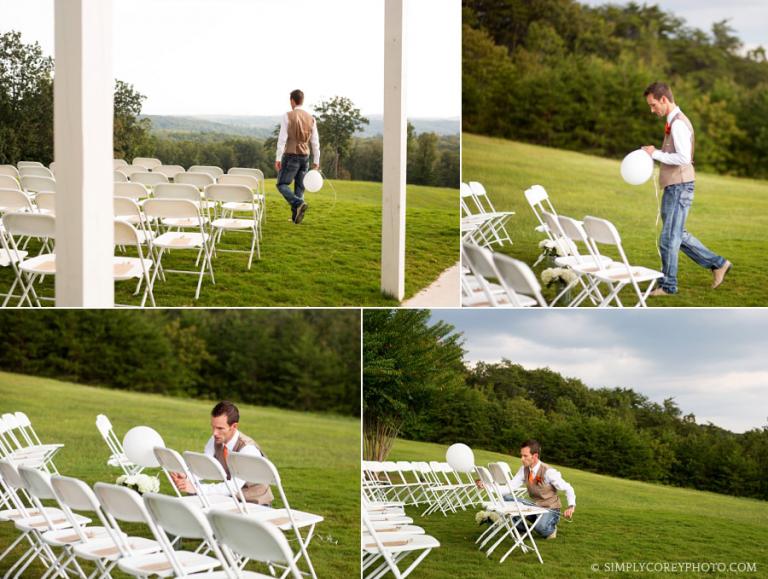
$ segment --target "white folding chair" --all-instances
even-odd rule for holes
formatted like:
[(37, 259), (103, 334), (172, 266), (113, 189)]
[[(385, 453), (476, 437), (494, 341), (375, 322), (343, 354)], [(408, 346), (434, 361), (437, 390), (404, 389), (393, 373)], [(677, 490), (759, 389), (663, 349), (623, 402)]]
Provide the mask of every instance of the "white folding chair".
[(56, 204), (56, 195), (54, 192), (46, 191), (37, 193), (34, 199), (34, 202), (38, 212), (53, 216), (55, 216)]
[(541, 292), (541, 287), (535, 275), (529, 266), (521, 261), (499, 253), (493, 253), (493, 260), (494, 265), (499, 275), (499, 280), (506, 293), (510, 302), (517, 300), (520, 306), (527, 307), (536, 306), (549, 307)]
[(128, 555), (144, 555), (159, 552), (161, 548), (157, 541), (137, 536), (128, 536), (109, 520), (92, 489), (81, 480), (72, 477), (52, 476), (51, 485), (60, 505), (70, 512), (77, 511), (95, 513), (106, 532), (106, 536), (101, 538), (92, 538), (87, 536), (79, 543), (74, 545), (73, 552), (76, 557), (93, 562), (96, 566), (99, 573), (98, 578), (107, 578), (112, 577), (110, 573), (124, 553)]
[(44, 167), (43, 163), (42, 163), (38, 161), (28, 161), (22, 160), (17, 163), (17, 167), (19, 168), (26, 167)]
[(146, 170), (151, 170), (158, 166), (162, 165), (162, 163), (159, 159), (153, 158), (137, 157), (132, 160), (132, 165), (142, 167)]
[(497, 216), (492, 229), (498, 243), (502, 245), (506, 242), (512, 243), (512, 240), (506, 228), (505, 223), (516, 213), (513, 211), (497, 211), (493, 205), (487, 193), (485, 188), (480, 182), (474, 181), (470, 181), (468, 185), (472, 193), (472, 199), (477, 209), (477, 214), (492, 215)]
[[(634, 307), (647, 307), (646, 300), (658, 280), (664, 277), (664, 273), (645, 267), (631, 265), (622, 246), (621, 238), (615, 226), (607, 220), (588, 216), (584, 220), (584, 228), (589, 238), (596, 243), (614, 246), (618, 252), (621, 261), (614, 261), (611, 266), (591, 273), (596, 279), (609, 285), (612, 289), (597, 307), (607, 307), (614, 300), (618, 306), (622, 305), (618, 298), (619, 291), (630, 284), (639, 300)], [(646, 289), (642, 292), (640, 284), (647, 283)]]
[(128, 166), (128, 164), (126, 160), (122, 159), (113, 159), (113, 169), (117, 169), (120, 167), (124, 167)]
[[(47, 247), (48, 239), (53, 239), (55, 235), (55, 218), (50, 215), (30, 213), (8, 213), (2, 216), (2, 221), (6, 234), (3, 238), (9, 245), (5, 248), (15, 255), (21, 255), (15, 236), (40, 238), (44, 240), (43, 250)], [(30, 306), (35, 305), (40, 306), (40, 299), (54, 299), (39, 297), (34, 288), (35, 282), (44, 275), (55, 275), (56, 268), (55, 257), (54, 253), (42, 253), (34, 257), (24, 259), (18, 264), (12, 263), (16, 276), (16, 280), (8, 294), (12, 294), (17, 282), (21, 288), (22, 292), (19, 305), (27, 301)]]
[[(163, 447), (154, 447), (153, 451), (158, 462), (175, 492), (176, 496), (191, 503), (203, 509), (209, 509), (213, 505), (232, 504), (232, 496), (227, 496), (207, 493), (197, 477), (193, 474), (186, 462), (178, 452), (172, 449)], [(195, 488), (196, 494), (192, 495), (183, 496), (174, 483), (170, 473), (181, 473), (192, 483)]]
[(12, 190), (21, 191), (21, 186), (19, 180), (13, 176), (10, 175), (0, 174), (0, 190)]
[(474, 285), (468, 281), (464, 283), (465, 293), (462, 303), (467, 306), (489, 305), (493, 307), (501, 306), (526, 307), (536, 304), (535, 299), (521, 295), (517, 295), (498, 283), (490, 281), (495, 279), (500, 281), (500, 275), (496, 268), (494, 260), (494, 254), (489, 249), (465, 242), (462, 245), (462, 262), (469, 270), (474, 277)]
[(195, 295), (195, 299), (199, 298), (202, 282), (206, 273), (210, 276), (211, 282), (215, 284), (215, 280), (211, 261), (210, 234), (205, 231), (203, 215), (193, 201), (182, 199), (148, 199), (144, 204), (144, 214), (150, 219), (156, 218), (162, 220), (181, 220), (174, 223), (186, 222), (191, 229), (196, 222), (196, 231), (168, 231), (158, 236), (153, 242), (153, 247), (158, 250), (157, 259), (152, 278), (153, 286), (161, 266), (162, 258), (165, 252), (172, 250), (194, 250), (198, 253), (196, 263), (201, 263), (200, 271), (163, 269), (164, 273), (181, 273), (197, 275), (198, 279)]
[(125, 173), (115, 170), (113, 170), (113, 182), (116, 183), (123, 183), (128, 182), (128, 178), (125, 174)]
[[(402, 579), (408, 576), (425, 558), (433, 549), (439, 547), (440, 543), (433, 536), (418, 534), (403, 534), (389, 533), (382, 537), (371, 522), (367, 513), (363, 512), (362, 516), (364, 528), (362, 543), (363, 559), (362, 570), (364, 579), (378, 579), (391, 572), (395, 578)], [(412, 554), (416, 554), (415, 558), (404, 571), (400, 571), (399, 565)]]
[(150, 195), (149, 191), (146, 186), (140, 183), (128, 182), (114, 182), (114, 196), (119, 197), (125, 197), (130, 198), (138, 202), (149, 197)]
[(191, 184), (198, 188), (198, 190), (203, 191), (206, 186), (215, 183), (215, 177), (208, 173), (202, 172), (194, 172), (188, 171), (188, 172), (176, 175), (174, 179), (174, 183)]
[(142, 166), (134, 165), (122, 165), (115, 168), (114, 170), (118, 171), (126, 175), (130, 179), (133, 174), (138, 173), (142, 173), (147, 172), (147, 168)]
[(20, 179), (22, 189), (28, 193), (51, 192), (55, 192), (56, 188), (56, 182), (52, 177), (34, 176), (27, 176)]
[[(221, 175), (217, 180), (217, 184), (224, 185), (242, 185), (246, 186), (251, 190), (254, 200), (259, 204), (259, 219), (266, 219), (265, 213), (266, 211), (264, 179), (263, 174), (257, 169), (253, 169), (259, 174), (233, 173), (229, 173), (225, 175)], [(244, 204), (242, 203), (229, 202), (223, 204), (223, 208), (227, 213), (222, 214), (225, 217), (237, 211), (250, 211), (250, 202)]]
[[(52, 458), (65, 446), (59, 443), (49, 444), (43, 444), (33, 427), (31, 421), (25, 413), (21, 412), (14, 413), (5, 413), (1, 417), (5, 426), (2, 436), (13, 453), (10, 457), (17, 461), (32, 460), (34, 468), (42, 468), (50, 472), (58, 473)], [(14, 435), (17, 431), (19, 436)]]
[(152, 168), (152, 172), (162, 174), (167, 177), (168, 181), (172, 181), (177, 174), (185, 172), (185, 168), (180, 165), (163, 165)]
[[(545, 189), (540, 185), (534, 185), (524, 191), (524, 195), (533, 212), (535, 217), (539, 224), (535, 229), (538, 233), (544, 233), (548, 239), (553, 240), (552, 236), (542, 214), (545, 211), (554, 215), (558, 215), (554, 208)], [(536, 267), (546, 256), (546, 252), (542, 252), (532, 267)]]
[(234, 249), (228, 249), (216, 248), (220, 252), (245, 253), (249, 255), (247, 269), (250, 270), (255, 249), (258, 259), (260, 259), (260, 248), (259, 244), (260, 232), (260, 206), (254, 198), (252, 191), (245, 185), (223, 185), (215, 184), (205, 187), (205, 196), (210, 203), (223, 205), (232, 204), (237, 206), (239, 211), (248, 211), (248, 217), (235, 217), (234, 212), (228, 217), (223, 216), (212, 221), (211, 225), (214, 232), (214, 244), (220, 240), (223, 232), (241, 232), (250, 233), (251, 239), (250, 251)]
[(4, 165), (0, 165), (0, 175), (13, 177), (14, 179), (18, 180), (20, 177), (18, 170), (14, 165), (6, 164)]
[(189, 172), (196, 173), (207, 173), (211, 175), (215, 179), (224, 174), (224, 170), (217, 166), (203, 165), (194, 165), (189, 167)]
[[(23, 192), (18, 188), (12, 189), (6, 189), (0, 188), (0, 213), (13, 212), (25, 212), (30, 213), (35, 210), (27, 194)], [(20, 249), (16, 252), (10, 251), (9, 243), (7, 239), (5, 230), (0, 226), (0, 263), (0, 267), (8, 267), (13, 265), (15, 271), (17, 264), (27, 257), (28, 253), (26, 250)], [(12, 292), (1, 294), (5, 297), (5, 304), (10, 298)], [(0, 175), (0, 180), (4, 177)]]
[(461, 233), (463, 241), (471, 242), (484, 247), (489, 247), (494, 243), (498, 243), (497, 236), (494, 231), (494, 226), (499, 218), (499, 215), (479, 213), (474, 212), (470, 206), (470, 202), (474, 204), (474, 195), (471, 189), (467, 183), (461, 182), (460, 187)]
[[(269, 521), (282, 531), (287, 532), (293, 531), (299, 546), (299, 552), (295, 554), (294, 561), (298, 565), (299, 559), (303, 556), (312, 577), (316, 579), (316, 574), (308, 553), (308, 547), (313, 536), (316, 525), (324, 520), (322, 516), (293, 509), (290, 506), (282, 485), (280, 476), (275, 466), (267, 459), (263, 457), (238, 453), (231, 453), (228, 458), (228, 466), (232, 476), (251, 483), (277, 487), (283, 507), (282, 509), (272, 509), (267, 513), (262, 512), (248, 515), (254, 516), (263, 521)], [(242, 489), (238, 489), (240, 498), (245, 504), (245, 498), (242, 493)], [(302, 537), (301, 528), (306, 528), (306, 536)]]
[(157, 185), (163, 183), (168, 183), (168, 178), (163, 173), (147, 172), (135, 172), (130, 177), (130, 181), (134, 183), (140, 183), (149, 188), (153, 188)]
[[(284, 566), (294, 579), (299, 579), (303, 576), (294, 562), (292, 552), (284, 535), (270, 523), (217, 510), (213, 510), (207, 514), (215, 536), (224, 547), (242, 558), (266, 563), (271, 566), (277, 564)], [(269, 576), (240, 569), (235, 565), (231, 565), (232, 578), (259, 579)]]
[(127, 475), (134, 475), (142, 472), (143, 467), (130, 461), (125, 454), (120, 440), (114, 432), (111, 422), (105, 414), (99, 414), (96, 418), (96, 426), (98, 430), (108, 447), (110, 452), (110, 456), (107, 461), (107, 464), (112, 467), (119, 467)]
[(119, 219), (114, 220), (114, 245), (124, 247), (134, 247), (138, 256), (134, 257), (122, 255), (113, 255), (113, 276), (115, 281), (139, 280), (135, 294), (135, 296), (143, 282), (145, 288), (140, 307), (144, 307), (148, 296), (152, 307), (156, 306), (150, 273), (154, 265), (153, 259), (144, 256), (142, 245), (142, 239), (147, 240), (146, 233), (142, 237), (133, 225)]
[(19, 168), (19, 173), (22, 178), (25, 177), (35, 176), (53, 178), (53, 174), (51, 170), (43, 166), (23, 166)]

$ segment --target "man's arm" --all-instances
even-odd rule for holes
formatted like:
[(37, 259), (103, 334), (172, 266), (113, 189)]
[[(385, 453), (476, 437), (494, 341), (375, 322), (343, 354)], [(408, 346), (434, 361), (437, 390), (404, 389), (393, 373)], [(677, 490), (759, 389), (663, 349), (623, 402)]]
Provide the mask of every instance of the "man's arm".
[(313, 124), (312, 132), (310, 141), (314, 163), (313, 164), (313, 169), (318, 169), (320, 165), (320, 148), (319, 137), (316, 120)]
[(571, 518), (575, 510), (576, 502), (575, 492), (572, 486), (564, 480), (560, 472), (550, 467), (547, 471), (544, 482), (551, 484), (558, 490), (565, 492), (568, 506), (563, 515), (567, 518)]
[(287, 140), (287, 130), (288, 118), (287, 113), (281, 119), (280, 129), (277, 142), (276, 153), (275, 167), (278, 172), (281, 167), (281, 161)]
[(659, 150), (653, 150), (651, 155), (653, 159), (658, 161), (664, 164), (681, 166), (691, 164), (692, 140), (692, 135), (686, 124), (680, 120), (674, 120), (670, 128), (675, 147), (676, 152), (672, 153), (666, 153)]

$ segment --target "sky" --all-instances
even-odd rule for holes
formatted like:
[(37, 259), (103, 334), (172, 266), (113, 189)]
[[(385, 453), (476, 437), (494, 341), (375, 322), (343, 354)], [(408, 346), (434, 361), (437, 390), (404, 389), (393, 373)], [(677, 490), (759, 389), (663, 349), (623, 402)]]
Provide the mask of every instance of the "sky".
[[(289, 92), (297, 87), (304, 91), (308, 107), (337, 95), (349, 97), (364, 114), (383, 113), (383, 90), (384, 0), (117, 0), (113, 0), (113, 49), (114, 77), (129, 83), (146, 96), (143, 114), (184, 114), (278, 115), (289, 109)], [(408, 117), (457, 118), (461, 115), (461, 0), (406, 0), (406, 92)], [(0, 0), (0, 33), (11, 29), (21, 31), (24, 42), (38, 41), (47, 54), (54, 54), (53, 0)]]
[[(658, 5), (666, 12), (672, 12), (675, 16), (683, 18), (688, 26), (698, 28), (710, 34), (713, 23), (728, 19), (730, 24), (744, 44), (745, 50), (755, 48), (761, 45), (768, 49), (768, 2), (761, 0), (669, 0), (648, 1), (637, 0), (637, 4)], [(579, 0), (580, 3), (595, 6), (609, 3), (623, 5), (629, 2), (613, 0), (609, 2), (605, 0)]]
[(672, 396), (684, 414), (693, 413), (699, 424), (712, 423), (737, 433), (768, 425), (768, 309), (670, 309), (641, 311), (621, 310), (554, 311), (530, 310), (433, 310), (431, 318), (445, 320), (464, 333), (467, 362), (497, 362), (505, 358), (528, 369), (547, 367), (569, 377), (579, 378), (589, 387), (630, 388), (659, 403)]

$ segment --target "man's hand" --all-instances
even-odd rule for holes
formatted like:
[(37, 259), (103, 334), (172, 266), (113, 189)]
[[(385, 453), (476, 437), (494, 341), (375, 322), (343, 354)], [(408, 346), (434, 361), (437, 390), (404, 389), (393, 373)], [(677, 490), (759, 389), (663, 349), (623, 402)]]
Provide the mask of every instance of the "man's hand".
[(171, 472), (170, 475), (171, 479), (176, 487), (181, 491), (190, 494), (195, 494), (196, 492), (194, 487), (185, 474), (181, 473)]
[(475, 480), (475, 485), (476, 483), (477, 488), (483, 489), (484, 488), (484, 484), (481, 480), (477, 479), (479, 480)]
[(650, 156), (652, 156), (655, 151), (656, 150), (654, 146), (650, 145), (652, 146), (643, 146), (642, 149), (644, 151)]
[(563, 512), (564, 517), (568, 519), (572, 519), (574, 511), (575, 511), (575, 506), (570, 506)]
[(315, 170), (319, 169), (319, 164), (315, 163), (312, 165), (312, 169)]
[(275, 161), (275, 168), (278, 173), (281, 169), (281, 161)]

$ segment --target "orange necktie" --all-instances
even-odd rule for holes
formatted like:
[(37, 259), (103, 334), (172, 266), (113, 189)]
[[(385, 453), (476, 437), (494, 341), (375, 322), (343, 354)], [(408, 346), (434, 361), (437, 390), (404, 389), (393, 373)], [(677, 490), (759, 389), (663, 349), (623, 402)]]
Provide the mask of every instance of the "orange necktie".
[(225, 463), (227, 462), (229, 452), (228, 450), (228, 446), (227, 448), (225, 444), (223, 451), (223, 455)]
[(529, 483), (533, 483), (534, 477), (533, 478), (533, 473), (532, 469), (529, 469), (529, 474), (528, 481)]

